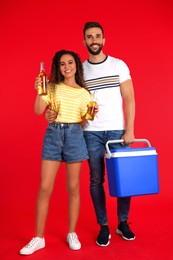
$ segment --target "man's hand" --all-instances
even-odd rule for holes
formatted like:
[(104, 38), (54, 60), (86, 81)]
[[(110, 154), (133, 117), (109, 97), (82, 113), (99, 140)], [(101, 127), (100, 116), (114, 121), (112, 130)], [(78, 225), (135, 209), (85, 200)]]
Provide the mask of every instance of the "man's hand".
[(57, 116), (57, 113), (56, 112), (51, 110), (52, 109), (47, 108), (45, 113), (45, 117), (48, 122), (50, 123), (54, 122)]
[(124, 140), (125, 141), (121, 144), (124, 145), (128, 145), (132, 143), (133, 143), (135, 138), (134, 139), (134, 134), (135, 133), (131, 132), (126, 131), (125, 134), (120, 138)]

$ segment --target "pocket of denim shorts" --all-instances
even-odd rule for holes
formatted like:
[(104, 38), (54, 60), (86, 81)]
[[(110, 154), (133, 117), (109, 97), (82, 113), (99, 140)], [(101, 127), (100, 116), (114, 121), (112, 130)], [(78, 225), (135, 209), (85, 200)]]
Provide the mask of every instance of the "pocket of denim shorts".
[(46, 130), (44, 139), (46, 139), (44, 140), (50, 143), (53, 142), (51, 141), (55, 139), (53, 137), (54, 135), (55, 129), (53, 125), (49, 125)]
[(71, 132), (75, 134), (80, 134), (82, 132), (82, 128), (81, 128), (80, 124), (71, 124), (69, 128), (70, 128)]
[(55, 132), (55, 126), (53, 124), (49, 124), (46, 131), (50, 134)]

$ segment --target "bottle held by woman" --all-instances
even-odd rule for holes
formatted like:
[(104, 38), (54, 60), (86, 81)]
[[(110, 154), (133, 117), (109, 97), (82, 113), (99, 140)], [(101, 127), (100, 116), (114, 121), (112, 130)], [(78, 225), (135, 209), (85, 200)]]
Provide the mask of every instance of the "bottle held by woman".
[(39, 96), (40, 95), (47, 95), (47, 77), (46, 75), (44, 62), (40, 62), (40, 72), (38, 77), (40, 78), (39, 85), (37, 87)]

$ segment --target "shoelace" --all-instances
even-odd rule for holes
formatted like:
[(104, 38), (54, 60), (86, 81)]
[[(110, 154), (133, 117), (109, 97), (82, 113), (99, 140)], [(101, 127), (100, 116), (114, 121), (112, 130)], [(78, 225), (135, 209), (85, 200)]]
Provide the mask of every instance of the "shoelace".
[(101, 229), (100, 234), (99, 236), (102, 237), (108, 236), (109, 234), (108, 228), (103, 226)]
[(129, 225), (132, 223), (123, 222), (121, 225), (123, 230), (125, 230), (123, 231), (129, 234), (131, 234), (132, 233), (129, 227)]
[(38, 240), (35, 238), (33, 238), (25, 247), (25, 248), (29, 248), (33, 247)]
[(72, 239), (74, 243), (79, 243), (78, 238), (76, 234), (77, 233), (72, 233)]

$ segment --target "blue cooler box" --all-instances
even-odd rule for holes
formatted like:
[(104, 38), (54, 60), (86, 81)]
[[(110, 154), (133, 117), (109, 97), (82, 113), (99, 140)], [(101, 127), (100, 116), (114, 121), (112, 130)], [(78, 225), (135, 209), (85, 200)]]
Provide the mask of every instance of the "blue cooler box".
[(107, 169), (108, 179), (109, 192), (111, 196), (122, 197), (140, 195), (155, 194), (159, 192), (158, 166), (158, 157), (155, 148), (151, 147), (149, 141), (146, 139), (135, 139), (135, 142), (147, 142), (149, 147), (139, 148), (124, 148), (109, 150), (109, 144), (114, 143), (123, 142), (123, 140), (108, 141), (106, 145), (106, 151), (107, 149), (106, 158), (106, 165)]

